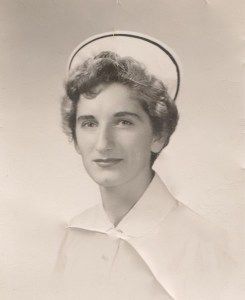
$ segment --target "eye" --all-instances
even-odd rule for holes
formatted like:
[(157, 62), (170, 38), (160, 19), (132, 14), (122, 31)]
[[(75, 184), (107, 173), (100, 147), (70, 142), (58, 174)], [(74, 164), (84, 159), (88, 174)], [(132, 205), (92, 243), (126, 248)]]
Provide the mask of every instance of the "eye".
[(84, 128), (92, 128), (97, 127), (97, 123), (93, 121), (85, 121), (81, 123), (81, 127)]
[(134, 123), (128, 120), (123, 119), (118, 121), (118, 125), (123, 126), (132, 126), (133, 124)]

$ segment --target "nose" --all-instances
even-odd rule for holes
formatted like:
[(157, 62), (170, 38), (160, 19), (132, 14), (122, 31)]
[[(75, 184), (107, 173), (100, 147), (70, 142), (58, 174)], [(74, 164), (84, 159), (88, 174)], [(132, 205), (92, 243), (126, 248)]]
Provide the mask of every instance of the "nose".
[(99, 128), (97, 136), (96, 145), (95, 147), (98, 152), (102, 152), (102, 153), (112, 149), (114, 145), (112, 129), (107, 126), (106, 126)]

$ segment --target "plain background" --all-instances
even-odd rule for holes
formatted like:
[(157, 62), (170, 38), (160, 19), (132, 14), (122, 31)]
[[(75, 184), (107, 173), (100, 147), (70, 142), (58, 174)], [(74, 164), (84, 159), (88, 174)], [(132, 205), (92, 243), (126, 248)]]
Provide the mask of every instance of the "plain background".
[[(178, 54), (183, 69), (181, 91), (177, 103), (180, 113), (180, 123), (170, 143), (154, 166), (175, 196), (194, 210), (227, 231), (229, 239), (229, 251), (243, 270), (245, 259), (244, 248), (245, 208), (242, 172), (244, 165), (241, 129), (244, 110), (242, 84), (244, 77), (244, 1), (200, 0), (155, 0), (151, 1), (137, 0), (78, 0), (17, 0), (1, 0), (0, 19), (0, 106), (0, 141), (1, 145), (0, 176), (0, 293), (2, 299), (52, 299), (47, 296), (46, 283), (53, 268), (66, 223), (73, 216), (98, 201), (98, 189), (83, 169), (81, 160), (61, 130), (60, 105), (68, 57), (74, 48), (83, 40), (91, 35), (113, 30), (129, 30), (147, 34), (165, 42)], [(244, 279), (241, 275), (237, 283), (239, 287)]]

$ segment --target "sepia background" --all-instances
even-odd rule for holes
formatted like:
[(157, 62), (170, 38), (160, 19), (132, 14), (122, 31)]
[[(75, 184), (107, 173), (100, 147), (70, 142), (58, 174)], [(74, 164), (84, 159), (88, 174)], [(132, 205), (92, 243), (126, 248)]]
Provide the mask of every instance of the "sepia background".
[[(243, 1), (201, 0), (119, 0), (38, 0), (0, 0), (0, 145), (0, 282), (0, 299), (48, 299), (47, 282), (52, 271), (66, 224), (71, 217), (98, 201), (98, 188), (87, 175), (83, 168), (81, 160), (61, 130), (60, 105), (68, 57), (76, 46), (91, 35), (114, 30), (128, 30), (147, 34), (166, 43), (176, 52), (182, 64), (182, 78), (180, 94), (177, 103), (180, 114), (179, 125), (169, 145), (163, 152), (155, 165), (155, 170), (160, 174), (175, 197), (212, 222), (225, 229), (229, 239), (229, 253), (236, 259), (240, 273), (245, 266), (244, 244), (245, 212), (244, 189), (242, 184), (244, 165), (242, 130), (244, 112), (242, 83), (244, 78), (244, 22), (245, 14)], [(244, 278), (241, 272), (237, 283), (238, 291)], [(233, 299), (239, 299), (239, 293)]]

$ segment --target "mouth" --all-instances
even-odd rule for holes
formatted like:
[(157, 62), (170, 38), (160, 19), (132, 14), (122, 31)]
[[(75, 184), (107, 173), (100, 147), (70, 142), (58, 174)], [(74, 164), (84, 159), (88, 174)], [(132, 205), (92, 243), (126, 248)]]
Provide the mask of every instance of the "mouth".
[(110, 167), (115, 165), (122, 161), (122, 159), (114, 158), (109, 158), (105, 159), (97, 159), (93, 160), (98, 166), (103, 167)]

